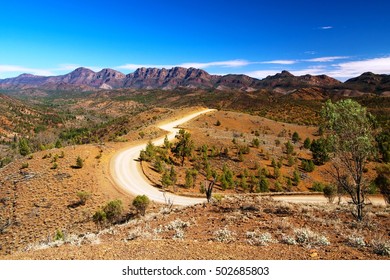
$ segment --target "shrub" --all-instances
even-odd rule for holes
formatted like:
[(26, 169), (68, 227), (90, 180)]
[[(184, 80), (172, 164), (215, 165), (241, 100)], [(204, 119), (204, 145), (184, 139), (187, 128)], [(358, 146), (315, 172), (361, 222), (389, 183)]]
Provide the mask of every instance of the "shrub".
[(164, 165), (160, 158), (158, 157), (155, 162), (154, 165), (154, 167), (158, 173), (162, 173), (164, 170)]
[(109, 202), (104, 206), (102, 210), (105, 212), (107, 220), (111, 222), (113, 222), (120, 217), (123, 211), (123, 208), (122, 201), (118, 199)]
[(311, 145), (311, 141), (310, 138), (306, 138), (304, 141), (303, 145), (305, 149), (310, 149)]
[(320, 182), (314, 182), (311, 188), (310, 189), (311, 191), (316, 192), (323, 192), (323, 190), (325, 186), (326, 185)]
[(214, 194), (212, 197), (214, 202), (215, 201), (217, 203), (219, 203), (223, 200), (224, 196), (220, 194)]
[(331, 184), (328, 184), (323, 188), (324, 196), (328, 199), (329, 203), (333, 203), (334, 200), (337, 195), (337, 187)]
[(311, 160), (304, 160), (304, 159), (301, 161), (302, 169), (307, 172), (311, 172), (314, 171), (315, 167), (315, 165), (313, 161)]
[(292, 166), (295, 164), (295, 160), (294, 157), (293, 157), (290, 155), (288, 155), (287, 160), (287, 165), (291, 167)]
[(252, 141), (252, 145), (257, 148), (260, 146), (260, 142), (258, 138), (254, 138)]
[(82, 158), (79, 156), (78, 156), (76, 160), (76, 166), (75, 164), (76, 168), (82, 168), (84, 166), (84, 162)]
[(29, 167), (29, 163), (23, 163), (21, 167), (21, 169), (24, 169)]
[(58, 229), (57, 230), (55, 236), (55, 238), (53, 238), (57, 241), (60, 240), (64, 240), (64, 235), (62, 231)]
[(269, 182), (267, 178), (263, 176), (263, 177), (260, 178), (259, 184), (256, 190), (258, 192), (269, 192)]
[(234, 241), (234, 233), (226, 228), (222, 229), (221, 229), (214, 232), (214, 240), (220, 242), (229, 242)]
[(294, 132), (292, 136), (292, 139), (293, 143), (296, 143), (301, 140), (301, 139), (298, 133), (296, 132)]
[(325, 246), (330, 245), (330, 243), (326, 237), (322, 235), (315, 233), (310, 230), (305, 228), (300, 228), (302, 229), (298, 229), (294, 230), (295, 235), (295, 239), (297, 243), (310, 246), (312, 245)]
[(364, 237), (353, 235), (352, 235), (348, 237), (348, 245), (358, 248), (365, 247), (366, 245), (365, 240), (364, 242)]
[(374, 252), (375, 253), (379, 255), (386, 256), (390, 256), (390, 241), (378, 240), (374, 240), (371, 242)]
[(55, 144), (55, 148), (62, 148), (62, 143), (60, 139), (58, 139)]
[(248, 240), (247, 242), (251, 245), (261, 246), (265, 246), (269, 244), (267, 243), (275, 243), (275, 240), (273, 239), (271, 234), (267, 232), (263, 233), (260, 233), (256, 231), (252, 232), (248, 232), (247, 231), (246, 236)]
[(25, 138), (21, 138), (19, 142), (19, 151), (20, 155), (25, 156), (31, 153), (31, 151), (28, 140)]
[(297, 243), (294, 237), (289, 236), (287, 235), (283, 235), (282, 238), (282, 243), (289, 245), (296, 245)]
[(218, 119), (215, 125), (218, 126), (222, 125), (221, 124), (221, 123)]
[(85, 205), (87, 200), (91, 197), (91, 193), (83, 191), (81, 191), (77, 193), (77, 197), (79, 198), (79, 201), (81, 205)]
[(133, 200), (132, 204), (142, 216), (144, 216), (147, 208), (149, 206), (150, 202), (149, 198), (145, 195), (139, 195)]
[(289, 155), (293, 153), (294, 149), (294, 148), (290, 141), (289, 141), (285, 143), (285, 149), (287, 154)]
[(297, 186), (299, 184), (300, 180), (300, 175), (298, 171), (296, 169), (293, 173), (293, 177), (292, 181), (293, 185)]
[(53, 169), (53, 170), (58, 168), (58, 166), (57, 162), (54, 162), (51, 168), (49, 169)]
[(93, 221), (97, 224), (101, 225), (105, 223), (107, 220), (107, 216), (105, 212), (103, 210), (99, 209), (100, 210), (97, 210), (93, 216)]

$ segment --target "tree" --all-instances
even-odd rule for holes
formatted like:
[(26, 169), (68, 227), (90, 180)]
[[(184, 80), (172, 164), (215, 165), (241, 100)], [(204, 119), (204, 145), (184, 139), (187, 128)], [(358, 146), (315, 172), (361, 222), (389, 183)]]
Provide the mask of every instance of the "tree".
[(162, 176), (161, 180), (161, 184), (163, 188), (164, 189), (172, 185), (172, 182), (170, 176), (170, 172), (167, 170), (165, 170)]
[(356, 207), (356, 213), (353, 213), (358, 221), (363, 220), (363, 211), (368, 184), (364, 172), (367, 160), (375, 154), (374, 136), (375, 132), (375, 121), (372, 115), (367, 112), (365, 108), (355, 101), (347, 99), (334, 103), (328, 100), (321, 111), (321, 115), (324, 121), (323, 126), (328, 135), (327, 137), (333, 153), (332, 164), (332, 169), (329, 173), (335, 180), (340, 187), (344, 189), (351, 198)]
[(302, 159), (301, 161), (302, 169), (307, 172), (311, 172), (314, 171), (315, 167), (314, 162), (312, 160), (308, 160)]
[(295, 131), (292, 135), (292, 139), (293, 143), (296, 143), (301, 140), (301, 139), (298, 133), (296, 132)]
[(285, 145), (286, 153), (289, 155), (293, 153), (294, 149), (294, 148), (290, 141), (286, 142)]
[(298, 171), (296, 170), (294, 170), (293, 175), (293, 177), (292, 182), (294, 186), (298, 186), (300, 181), (300, 175)]
[(194, 146), (193, 142), (191, 139), (191, 134), (187, 132), (183, 129), (180, 129), (178, 134), (174, 137), (178, 140), (175, 146), (172, 151), (175, 155), (176, 157), (181, 158), (181, 164), (183, 167), (185, 159), (185, 158), (191, 156)]
[(139, 195), (135, 197), (132, 203), (132, 204), (142, 216), (144, 216), (147, 208), (149, 206), (150, 202), (149, 198), (145, 195)]
[(164, 141), (164, 148), (168, 150), (170, 149), (172, 145), (168, 139), (167, 136), (165, 136)]
[(269, 192), (269, 182), (267, 178), (263, 176), (260, 179), (258, 186), (256, 190), (258, 192)]
[(20, 155), (25, 156), (31, 153), (31, 150), (29, 146), (28, 140), (25, 138), (21, 138), (19, 141), (19, 151)]
[(323, 138), (318, 138), (320, 139), (314, 140), (312, 141), (311, 145), (310, 150), (312, 153), (314, 163), (318, 165), (322, 165), (326, 162), (330, 160), (329, 156), (329, 152), (330, 148), (327, 139)]
[(303, 145), (305, 149), (310, 149), (311, 146), (311, 142), (310, 138), (307, 137), (304, 141)]

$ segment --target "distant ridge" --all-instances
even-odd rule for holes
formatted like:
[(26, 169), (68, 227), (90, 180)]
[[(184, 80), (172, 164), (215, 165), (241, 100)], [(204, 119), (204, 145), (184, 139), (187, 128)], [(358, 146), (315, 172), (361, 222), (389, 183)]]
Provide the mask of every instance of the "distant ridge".
[(124, 88), (141, 89), (164, 89), (168, 90), (178, 88), (183, 88), (216, 89), (227, 90), (232, 89), (246, 91), (252, 91), (261, 89), (265, 89), (282, 93), (287, 93), (292, 90), (309, 87), (350, 89), (376, 93), (390, 90), (390, 75), (379, 75), (371, 73), (364, 73), (360, 76), (349, 80), (343, 83), (331, 77), (324, 75), (319, 75), (315, 76), (311, 75), (295, 76), (287, 71), (283, 71), (274, 75), (267, 77), (261, 80), (244, 75), (230, 74), (222, 76), (220, 75), (212, 75), (201, 69), (191, 68), (175, 67), (170, 69), (148, 68), (139, 68), (132, 73), (126, 75), (118, 71), (112, 69), (106, 68), (98, 72), (95, 72), (87, 68), (81, 67), (65, 75), (53, 76), (37, 76), (29, 74), (22, 74), (17, 77), (0, 80), (0, 89), (19, 89), (38, 88), (50, 90), (75, 90), (118, 89)]

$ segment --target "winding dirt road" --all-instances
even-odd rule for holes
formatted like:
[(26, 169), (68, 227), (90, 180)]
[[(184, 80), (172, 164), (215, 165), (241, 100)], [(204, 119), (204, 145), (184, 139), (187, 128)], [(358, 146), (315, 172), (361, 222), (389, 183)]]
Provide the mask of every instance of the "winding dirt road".
[[(165, 192), (165, 194), (159, 189), (154, 187), (144, 175), (141, 169), (140, 163), (138, 161), (140, 151), (145, 148), (146, 144), (142, 144), (121, 151), (115, 155), (111, 161), (111, 173), (114, 180), (120, 187), (136, 196), (137, 195), (147, 195), (152, 200), (159, 203), (167, 203), (168, 201), (176, 205), (191, 205), (204, 202), (207, 199), (186, 197), (180, 196)], [(177, 120), (158, 126), (160, 128), (169, 132), (167, 136), (169, 140), (173, 139), (179, 130), (178, 126), (202, 114), (214, 111), (213, 109), (207, 109), (191, 114)], [(152, 141), (156, 145), (162, 145), (165, 136)]]
[[(196, 204), (205, 202), (207, 199), (180, 196), (161, 191), (160, 189), (153, 187), (152, 183), (145, 177), (138, 160), (141, 150), (145, 149), (146, 143), (128, 148), (119, 152), (112, 158), (110, 166), (111, 174), (116, 184), (133, 195), (146, 195), (152, 200), (159, 203), (172, 203), (175, 205), (181, 205), (183, 206)], [(157, 126), (160, 128), (168, 132), (167, 136), (169, 140), (173, 139), (179, 130), (178, 126), (200, 115), (214, 111), (213, 109), (207, 109), (190, 114), (182, 118)], [(272, 197), (276, 200), (297, 203), (318, 203), (323, 204), (328, 202), (323, 195), (279, 195)], [(384, 200), (379, 197), (370, 197), (370, 203), (378, 205), (385, 205)], [(158, 146), (163, 145), (164, 136), (154, 140), (153, 143)]]

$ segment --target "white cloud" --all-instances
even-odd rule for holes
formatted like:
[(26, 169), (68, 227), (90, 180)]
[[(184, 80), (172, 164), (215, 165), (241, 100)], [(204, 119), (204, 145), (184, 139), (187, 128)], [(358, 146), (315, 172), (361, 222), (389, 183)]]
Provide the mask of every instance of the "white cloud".
[(241, 67), (246, 66), (254, 63), (245, 60), (241, 60), (237, 59), (238, 60), (219, 61), (202, 63), (203, 62), (190, 62), (179, 64), (169, 64), (165, 65), (151, 64), (127, 64), (115, 67), (115, 68), (120, 69), (131, 70), (135, 70), (139, 68), (145, 67), (146, 68), (164, 68), (169, 69), (174, 67), (195, 68), (201, 68), (203, 69), (211, 67)]
[(310, 62), (331, 62), (335, 60), (338, 60), (350, 58), (347, 56), (329, 56), (327, 57), (321, 57), (310, 59), (309, 59), (303, 61)]
[(390, 74), (390, 57), (384, 57), (380, 58), (376, 58), (364, 60), (357, 61), (353, 61), (342, 63), (331, 65), (335, 69), (328, 72), (332, 77), (346, 78), (355, 77), (360, 75), (365, 72), (372, 72), (378, 74)]
[(265, 61), (261, 63), (264, 64), (274, 64), (289, 65), (297, 63), (297, 61), (295, 60), (272, 60), (270, 61)]
[(0, 65), (0, 73), (16, 73), (14, 72), (21, 73), (27, 73), (36, 75), (47, 76), (53, 75), (53, 72), (50, 70), (42, 69), (30, 68), (21, 66), (13, 65)]
[(323, 26), (318, 29), (325, 30), (333, 29), (333, 26)]
[(250, 64), (252, 64), (252, 62), (249, 62), (245, 60), (236, 59), (238, 60), (219, 61), (215, 62), (201, 63), (193, 62), (195, 63), (184, 63), (177, 66), (179, 66), (187, 68), (193, 67), (194, 68), (206, 68), (215, 66), (226, 67), (239, 67), (246, 66)]
[(258, 71), (254, 71), (243, 73), (246, 75), (254, 78), (261, 79), (266, 78), (268, 76), (274, 75), (281, 72), (282, 71), (276, 70), (256, 70)]

